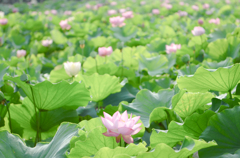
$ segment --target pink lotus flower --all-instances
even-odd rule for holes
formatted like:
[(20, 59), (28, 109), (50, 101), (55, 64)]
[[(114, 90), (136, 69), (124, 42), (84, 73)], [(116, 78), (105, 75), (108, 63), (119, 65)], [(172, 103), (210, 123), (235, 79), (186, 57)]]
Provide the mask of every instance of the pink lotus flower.
[(134, 16), (132, 11), (128, 11), (124, 13), (122, 13), (122, 16), (126, 19), (133, 18)]
[(53, 42), (54, 41), (50, 40), (46, 39), (48, 40), (42, 40), (42, 45), (45, 47), (49, 47)]
[(108, 10), (108, 15), (110, 15), (110, 16), (118, 13), (117, 12), (116, 10)]
[(109, 47), (105, 48), (107, 47), (99, 47), (98, 50), (100, 56), (104, 56), (111, 55), (113, 51), (111, 46)]
[(199, 19), (198, 22), (199, 25), (201, 25), (205, 22), (201, 19)]
[(198, 11), (199, 9), (200, 8), (196, 5), (193, 5), (192, 8), (193, 10)]
[(0, 19), (0, 24), (2, 25), (6, 25), (8, 22), (8, 20), (4, 18), (5, 19)]
[(220, 23), (220, 19), (218, 18), (214, 19), (210, 19), (209, 22), (209, 23), (213, 23), (217, 25), (221, 24)]
[(13, 8), (12, 11), (14, 13), (18, 12), (19, 11), (18, 8)]
[(180, 17), (187, 16), (189, 14), (187, 12), (183, 11), (179, 11), (178, 13)]
[(167, 54), (174, 53), (179, 49), (181, 49), (181, 44), (176, 44), (172, 43), (171, 45), (166, 45), (166, 52)]
[(121, 115), (118, 111), (116, 112), (115, 112), (113, 116), (111, 116), (108, 114), (104, 112), (104, 117), (105, 118), (101, 117), (102, 122), (107, 129), (107, 132), (106, 132), (102, 134), (108, 137), (116, 137), (116, 142), (119, 143), (121, 139), (122, 136), (123, 138), (123, 139), (127, 144), (133, 143), (133, 140), (132, 135), (134, 135), (138, 133), (141, 130), (140, 125), (141, 127), (141, 123), (136, 124), (137, 122), (140, 118), (140, 116), (139, 116), (132, 118), (132, 113), (129, 120), (128, 117), (127, 111), (126, 111)]
[(117, 2), (111, 2), (110, 5), (113, 6), (117, 5)]
[(230, 4), (232, 2), (229, 0), (225, 0), (226, 4)]
[(209, 9), (210, 5), (205, 3), (203, 6), (203, 9)]
[(110, 22), (112, 25), (112, 27), (121, 27), (125, 26), (124, 20), (126, 19), (124, 17), (116, 16), (118, 17), (114, 17), (110, 18)]
[(184, 4), (184, 2), (179, 2), (179, 5), (183, 6)]
[(90, 4), (86, 4), (85, 6), (87, 9), (91, 9), (92, 6)]
[(119, 12), (122, 13), (126, 12), (126, 9), (119, 9)]
[(192, 34), (195, 36), (199, 36), (205, 33), (205, 29), (199, 26), (195, 27), (194, 28), (192, 31)]
[(164, 7), (169, 10), (172, 9), (172, 5), (167, 3), (163, 3), (162, 6), (163, 7)]
[(44, 13), (45, 15), (49, 15), (50, 13), (49, 9), (48, 11), (47, 9)]
[(147, 3), (145, 1), (141, 1), (140, 3), (141, 5), (145, 5)]
[(152, 13), (156, 15), (161, 13), (160, 12), (158, 9), (154, 9), (153, 8)]
[(57, 15), (57, 10), (51, 10), (51, 12), (53, 15)]
[(17, 57), (20, 58), (25, 56), (26, 54), (26, 50), (17, 50)]
[(64, 15), (71, 15), (72, 13), (72, 11), (66, 11), (65, 10)]
[(68, 24), (68, 20), (63, 20), (58, 24), (61, 26), (62, 30), (67, 30), (71, 29), (71, 25)]

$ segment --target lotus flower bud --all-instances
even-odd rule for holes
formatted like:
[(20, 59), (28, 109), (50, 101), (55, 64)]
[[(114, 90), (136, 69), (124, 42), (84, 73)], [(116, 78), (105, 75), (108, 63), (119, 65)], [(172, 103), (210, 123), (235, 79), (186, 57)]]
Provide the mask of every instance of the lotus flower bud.
[(26, 50), (17, 50), (17, 57), (20, 58), (25, 56), (26, 54)]
[(117, 2), (111, 2), (110, 5), (113, 6), (117, 5)]
[(183, 11), (179, 11), (178, 14), (180, 17), (187, 16), (189, 14), (187, 12)]
[(196, 5), (193, 5), (192, 8), (193, 10), (198, 11), (199, 9), (200, 8)]
[(128, 11), (124, 13), (122, 13), (122, 16), (126, 19), (133, 18), (134, 16), (132, 11)]
[(192, 34), (195, 36), (199, 36), (205, 33), (205, 29), (199, 26), (195, 27), (194, 28), (192, 31)]
[(203, 6), (203, 9), (209, 9), (210, 5), (205, 3)]
[(49, 15), (50, 13), (49, 9), (48, 11), (47, 9), (44, 13), (45, 15)]
[(0, 12), (0, 18), (4, 18), (5, 13), (1, 11)]
[(89, 4), (87, 4), (84, 6), (88, 9), (91, 9), (93, 7)]
[(111, 55), (113, 51), (111, 46), (109, 47), (105, 48), (107, 47), (99, 47), (98, 50), (100, 56), (104, 56)]
[(156, 15), (161, 13), (160, 12), (158, 9), (154, 9), (153, 8), (152, 13)]
[(67, 74), (71, 77), (72, 77), (76, 76), (79, 72), (81, 68), (81, 63), (79, 62), (68, 62), (68, 61), (64, 63), (64, 68)]
[(166, 45), (166, 52), (167, 54), (174, 53), (179, 49), (181, 49), (181, 44), (176, 44), (172, 43), (171, 45)]
[(52, 43), (54, 41), (50, 40), (46, 39), (48, 40), (42, 40), (42, 45), (45, 47), (49, 47)]
[(121, 27), (125, 26), (124, 20), (126, 19), (124, 17), (116, 16), (118, 17), (114, 17), (110, 18), (110, 22), (112, 25), (112, 27)]
[(18, 12), (19, 11), (18, 8), (13, 8), (12, 11), (14, 13)]
[(68, 23), (68, 20), (63, 20), (58, 24), (61, 26), (62, 30), (67, 30), (71, 29), (71, 27)]
[(118, 13), (117, 12), (116, 10), (108, 10), (108, 15), (110, 15), (110, 16)]
[(141, 1), (140, 3), (141, 5), (145, 5), (147, 3), (145, 1)]
[(183, 6), (184, 4), (185, 3), (181, 1), (180, 3), (179, 1), (179, 5)]
[(0, 24), (2, 25), (6, 25), (8, 22), (8, 20), (4, 18), (5, 19), (0, 19)]
[(209, 23), (213, 23), (217, 25), (221, 24), (220, 23), (220, 19), (218, 18), (214, 19), (210, 19), (209, 22)]
[(51, 12), (53, 15), (57, 15), (57, 10), (51, 10)]
[(199, 25), (201, 25), (205, 22), (201, 19), (199, 19), (198, 22)]
[(126, 12), (126, 9), (119, 9), (119, 12), (122, 13)]
[(132, 113), (129, 119), (128, 116), (127, 111), (125, 111), (122, 115), (117, 111), (111, 116), (108, 114), (104, 112), (103, 111), (104, 117), (101, 117), (102, 122), (107, 129), (107, 132), (106, 132), (102, 134), (108, 137), (116, 137), (116, 142), (119, 143), (121, 139), (122, 136), (123, 138), (123, 139), (127, 144), (133, 143), (133, 140), (132, 135), (134, 135), (138, 133), (141, 130), (140, 125), (141, 127), (141, 123), (137, 123), (140, 118), (140, 116), (139, 116), (132, 118)]
[(72, 11), (66, 11), (65, 10), (64, 15), (71, 15), (72, 13)]

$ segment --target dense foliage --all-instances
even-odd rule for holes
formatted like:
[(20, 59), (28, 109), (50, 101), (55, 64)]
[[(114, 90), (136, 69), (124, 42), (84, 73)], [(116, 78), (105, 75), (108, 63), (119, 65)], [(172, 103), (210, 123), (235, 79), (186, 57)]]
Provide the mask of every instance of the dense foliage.
[[(186, 158), (190, 157), (211, 158), (235, 158), (240, 157), (240, 105), (240, 27), (240, 5), (239, 1), (181, 1), (137, 0), (101, 1), (83, 1), (79, 2), (58, 0), (35, 4), (16, 3), (13, 7), (0, 5), (0, 22), (0, 158), (16, 158), (59, 158), (63, 157), (74, 158), (84, 157), (105, 158)], [(128, 125), (133, 120), (134, 124), (128, 126), (136, 132), (124, 132), (131, 133), (132, 138), (124, 136), (114, 124), (118, 119)], [(114, 137), (109, 129), (113, 128), (121, 134)], [(114, 114), (113, 118), (110, 123), (104, 123)], [(125, 117), (122, 121), (119, 113)], [(130, 119), (126, 119), (126, 111)]]

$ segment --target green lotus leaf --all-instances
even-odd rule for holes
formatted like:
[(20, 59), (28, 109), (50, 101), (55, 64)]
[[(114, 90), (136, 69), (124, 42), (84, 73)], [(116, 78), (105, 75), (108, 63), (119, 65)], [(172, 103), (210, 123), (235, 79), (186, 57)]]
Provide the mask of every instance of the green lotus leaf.
[(90, 87), (90, 93), (92, 96), (92, 100), (96, 102), (100, 101), (104, 99), (111, 94), (113, 94), (121, 91), (121, 89), (122, 85), (119, 83), (119, 79), (117, 77), (108, 75), (109, 74), (101, 75), (100, 75), (96, 73), (90, 76), (83, 76), (83, 80), (86, 86), (86, 87)]
[(196, 140), (186, 136), (179, 150), (174, 150), (169, 146), (163, 143), (158, 144), (153, 151), (146, 153), (138, 154), (140, 155), (136, 157), (139, 158), (147, 158), (145, 157), (158, 158), (160, 154), (161, 156), (161, 158), (181, 158), (179, 157), (186, 158), (188, 157), (197, 151), (201, 149), (213, 146), (217, 145), (216, 144), (215, 142), (206, 142), (202, 140)]
[(65, 153), (69, 148), (69, 144), (70, 140), (73, 136), (77, 135), (78, 129), (76, 124), (64, 123), (62, 123), (58, 129), (57, 133), (56, 134), (50, 143), (44, 143), (46, 144), (38, 143), (36, 147), (32, 148), (26, 146), (24, 142), (19, 138), (19, 136), (11, 134), (6, 131), (0, 131), (0, 157), (13, 158), (18, 157), (33, 158), (31, 157), (38, 158), (46, 157), (57, 158), (63, 158), (65, 157)]
[(211, 140), (215, 140), (216, 141), (218, 145), (217, 146), (208, 148), (200, 151), (199, 153), (200, 157), (214, 158), (218, 158), (227, 153), (233, 154), (238, 150), (240, 149), (239, 140), (240, 142), (240, 136), (239, 134), (240, 130), (240, 126), (239, 121), (240, 117), (239, 112), (240, 112), (240, 108), (239, 106), (235, 106), (235, 107), (231, 109), (227, 109), (211, 117), (209, 121), (208, 126), (205, 130), (200, 137), (200, 138), (205, 140), (207, 141)]
[(82, 83), (74, 82), (71, 84), (65, 81), (59, 82), (61, 83), (53, 84), (48, 81), (44, 81), (35, 85), (31, 85), (21, 81), (20, 77), (15, 77), (15, 78), (8, 76), (4, 76), (5, 81), (6, 80), (10, 80), (16, 83), (20, 86), (31, 101), (31, 102), (35, 104), (38, 109), (47, 110), (51, 110), (56, 109), (62, 107), (69, 108), (73, 108), (75, 109), (80, 106), (86, 106), (90, 98), (89, 91), (84, 87), (86, 86)]
[(227, 92), (231, 90), (236, 86), (240, 79), (240, 64), (236, 64), (231, 67), (219, 68), (216, 70), (209, 70), (205, 69), (202, 67), (198, 68), (196, 72), (193, 76), (189, 76), (179, 77), (177, 80), (178, 85), (180, 89), (186, 89), (191, 92), (207, 92), (208, 90), (212, 90), (222, 92)]

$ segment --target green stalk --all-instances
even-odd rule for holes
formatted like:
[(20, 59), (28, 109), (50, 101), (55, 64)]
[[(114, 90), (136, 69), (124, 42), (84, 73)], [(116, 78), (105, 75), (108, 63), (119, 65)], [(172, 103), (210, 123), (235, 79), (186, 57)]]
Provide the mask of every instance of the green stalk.
[[(37, 131), (36, 134), (35, 143), (35, 147), (38, 141), (39, 142), (41, 140), (41, 136), (39, 135), (41, 135), (40, 128), (40, 117), (38, 116), (37, 109), (35, 102), (34, 96), (33, 93), (32, 87), (30, 86), (31, 91), (33, 99), (33, 103), (36, 116)], [(41, 115), (40, 111), (39, 110), (39, 115)]]
[(12, 127), (11, 118), (9, 107), (7, 102), (6, 105), (9, 117), (9, 122), (10, 132), (13, 133), (12, 131)]
[(82, 70), (82, 76), (84, 72), (83, 69), (83, 60), (84, 54), (83, 53), (83, 49), (81, 49), (82, 51), (82, 63), (81, 61), (82, 68), (81, 66)]
[(98, 69), (97, 60), (97, 56), (95, 57), (96, 67), (96, 71), (98, 74)]
[(227, 91), (229, 92), (229, 96), (231, 100), (232, 98), (231, 90)]
[(122, 79), (123, 77), (123, 63), (124, 65), (123, 60), (123, 51), (121, 52), (122, 54)]

